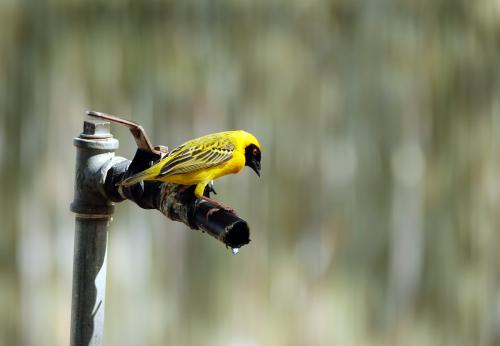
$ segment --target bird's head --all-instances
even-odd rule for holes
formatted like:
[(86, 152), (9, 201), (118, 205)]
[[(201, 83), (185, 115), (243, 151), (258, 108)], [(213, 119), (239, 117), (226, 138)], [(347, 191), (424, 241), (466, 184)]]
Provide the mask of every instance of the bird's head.
[(248, 166), (254, 170), (259, 177), (260, 177), (261, 164), (261, 151), (258, 142), (250, 144), (245, 147), (245, 165)]

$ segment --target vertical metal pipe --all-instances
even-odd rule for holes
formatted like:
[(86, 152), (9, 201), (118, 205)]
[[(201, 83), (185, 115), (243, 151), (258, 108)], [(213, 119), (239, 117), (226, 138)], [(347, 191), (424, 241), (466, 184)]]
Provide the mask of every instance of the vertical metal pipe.
[(73, 283), (70, 345), (78, 346), (83, 345), (102, 345), (103, 341), (104, 309), (105, 296), (107, 233), (107, 219), (89, 219), (81, 218), (77, 216), (76, 220), (73, 271)]
[(79, 137), (74, 139), (74, 144), (77, 148), (75, 186), (75, 194), (71, 209), (76, 215), (73, 272), (73, 282), (70, 344), (74, 346), (87, 345), (102, 345), (103, 336), (106, 268), (107, 233), (109, 221), (113, 212), (113, 204), (104, 194), (103, 186), (107, 170), (113, 162), (114, 152), (118, 147), (118, 141), (109, 133), (109, 123), (101, 120), (84, 121), (84, 131)]

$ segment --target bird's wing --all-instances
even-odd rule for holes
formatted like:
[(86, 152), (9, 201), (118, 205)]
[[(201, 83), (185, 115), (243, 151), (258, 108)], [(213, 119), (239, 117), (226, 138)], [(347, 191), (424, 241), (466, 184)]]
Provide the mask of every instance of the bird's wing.
[(158, 175), (159, 176), (169, 176), (179, 174), (189, 173), (216, 166), (226, 162), (232, 158), (235, 147), (228, 138), (221, 136), (206, 136), (201, 138), (188, 142), (173, 150), (167, 158)]

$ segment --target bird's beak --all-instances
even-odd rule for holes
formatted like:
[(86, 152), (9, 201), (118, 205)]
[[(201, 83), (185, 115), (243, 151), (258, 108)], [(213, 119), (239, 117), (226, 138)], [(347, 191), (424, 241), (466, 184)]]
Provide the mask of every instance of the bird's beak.
[(252, 160), (249, 166), (254, 170), (256, 174), (260, 177), (260, 174), (261, 166), (260, 162), (256, 161), (257, 160)]

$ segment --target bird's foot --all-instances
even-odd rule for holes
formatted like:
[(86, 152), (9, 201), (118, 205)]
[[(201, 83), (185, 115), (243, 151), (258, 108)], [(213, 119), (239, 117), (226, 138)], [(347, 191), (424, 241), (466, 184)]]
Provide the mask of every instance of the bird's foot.
[(200, 197), (200, 198), (217, 206), (217, 208), (211, 208), (207, 214), (207, 217), (212, 214), (216, 212), (221, 209), (222, 209), (232, 214), (237, 215), (236, 211), (233, 208), (226, 206), (225, 205), (210, 198), (205, 196)]
[(217, 194), (217, 193), (214, 188), (213, 180), (207, 184), (205, 188), (204, 193), (203, 195), (209, 198), (210, 198), (210, 193), (212, 193)]

